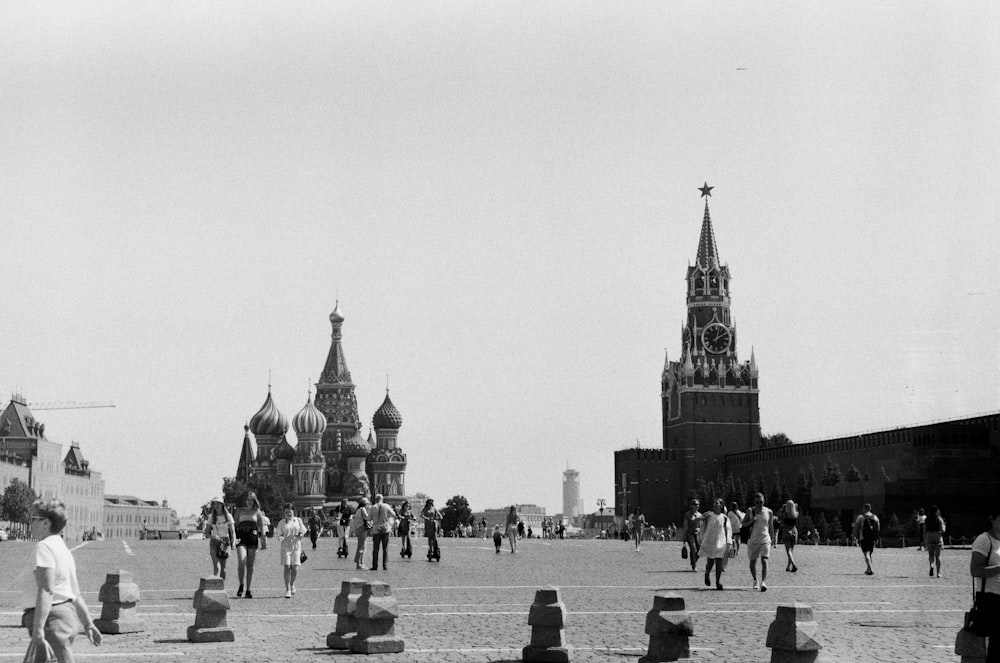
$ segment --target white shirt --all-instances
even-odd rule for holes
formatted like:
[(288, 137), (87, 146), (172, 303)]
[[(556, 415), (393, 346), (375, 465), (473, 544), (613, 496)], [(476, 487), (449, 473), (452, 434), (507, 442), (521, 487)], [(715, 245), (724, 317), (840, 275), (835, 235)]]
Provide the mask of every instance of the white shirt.
[(75, 561), (64, 540), (61, 535), (51, 535), (37, 542), (35, 552), (35, 566), (37, 567), (53, 569), (52, 602), (57, 603), (75, 599), (72, 587), (72, 579), (76, 577)]
[[(982, 532), (974, 541), (972, 545), (972, 550), (978, 552), (987, 557), (986, 566), (1000, 564), (1000, 541), (993, 539), (991, 535), (987, 532)], [(1000, 594), (1000, 576), (994, 576), (986, 578), (985, 587), (986, 593)], [(982, 584), (982, 578), (974, 578), (975, 582), (976, 591), (980, 591)], [(989, 550), (992, 543), (992, 551)]]
[(764, 506), (756, 513), (752, 521), (752, 527), (748, 542), (749, 543), (757, 544), (770, 543), (771, 541), (769, 524), (773, 518), (773, 512), (768, 507)]

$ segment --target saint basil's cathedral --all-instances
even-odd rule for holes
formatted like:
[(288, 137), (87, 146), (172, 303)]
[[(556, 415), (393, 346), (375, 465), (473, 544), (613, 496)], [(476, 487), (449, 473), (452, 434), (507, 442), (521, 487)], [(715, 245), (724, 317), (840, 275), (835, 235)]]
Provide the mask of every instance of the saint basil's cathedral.
[[(363, 437), (355, 390), (342, 348), (342, 330), (344, 319), (338, 303), (329, 317), (332, 327), (331, 346), (313, 398), (311, 394), (304, 406), (290, 421), (298, 441), (294, 448), (285, 437), (290, 423), (276, 406), (269, 388), (265, 401), (246, 426), (236, 479), (242, 481), (252, 480), (259, 484), (281, 482), (293, 489), (296, 509), (321, 507), (328, 502), (338, 502), (343, 498), (354, 500), (381, 492), (388, 503), (396, 505), (404, 501), (406, 456), (396, 443), (403, 419), (388, 395), (374, 414), (368, 438)], [(256, 454), (251, 443), (251, 435), (256, 442)]]

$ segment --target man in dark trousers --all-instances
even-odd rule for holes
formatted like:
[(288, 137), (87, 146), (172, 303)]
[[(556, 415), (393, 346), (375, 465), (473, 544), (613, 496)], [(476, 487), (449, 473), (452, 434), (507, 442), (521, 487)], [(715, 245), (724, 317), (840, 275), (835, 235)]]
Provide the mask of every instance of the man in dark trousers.
[(855, 521), (853, 529), (853, 534), (864, 556), (866, 564), (865, 575), (873, 575), (872, 560), (872, 554), (880, 535), (880, 522), (877, 516), (873, 513), (869, 502), (862, 505), (862, 512)]
[(373, 549), (373, 558), (371, 570), (375, 572), (378, 568), (379, 549), (382, 548), (382, 569), (387, 570), (388, 547), (389, 539), (394, 523), (394, 513), (391, 507), (383, 502), (383, 494), (376, 494), (371, 509)]
[(319, 509), (313, 509), (307, 523), (313, 551), (317, 549), (317, 540), (323, 526), (323, 521)]

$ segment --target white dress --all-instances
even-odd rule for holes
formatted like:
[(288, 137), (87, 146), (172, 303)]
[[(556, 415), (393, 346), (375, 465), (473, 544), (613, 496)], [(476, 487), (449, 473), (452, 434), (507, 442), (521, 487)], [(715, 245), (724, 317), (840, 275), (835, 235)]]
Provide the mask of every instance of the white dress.
[(283, 566), (297, 566), (301, 564), (300, 558), (302, 550), (301, 543), (301, 537), (305, 535), (307, 531), (303, 523), (297, 516), (288, 521), (282, 519), (279, 523), (275, 534), (280, 542), (280, 551), (279, 560)]
[(724, 514), (717, 514), (710, 512), (705, 516), (702, 531), (702, 537), (699, 556), (712, 559), (720, 559), (725, 557), (727, 545), (732, 542), (728, 516)]

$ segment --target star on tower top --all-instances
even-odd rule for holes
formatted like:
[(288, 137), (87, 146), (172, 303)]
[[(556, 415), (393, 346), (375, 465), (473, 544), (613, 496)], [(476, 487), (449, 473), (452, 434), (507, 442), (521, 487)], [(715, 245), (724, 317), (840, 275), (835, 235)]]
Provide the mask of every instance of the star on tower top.
[(706, 181), (703, 187), (698, 188), (701, 192), (701, 197), (711, 197), (711, 190), (715, 187), (711, 187), (707, 185)]

